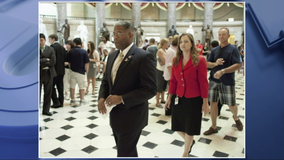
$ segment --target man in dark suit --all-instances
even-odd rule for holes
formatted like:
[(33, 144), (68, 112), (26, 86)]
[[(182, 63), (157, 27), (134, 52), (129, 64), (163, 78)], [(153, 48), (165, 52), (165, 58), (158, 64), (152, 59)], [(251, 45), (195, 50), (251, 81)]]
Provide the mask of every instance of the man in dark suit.
[[(63, 46), (59, 44), (58, 40), (58, 36), (55, 34), (53, 34), (49, 36), (49, 42), (54, 50), (56, 58), (55, 68), (57, 75), (57, 76), (53, 78), (53, 83), (52, 96), (53, 106), (52, 104), (51, 108), (56, 108), (63, 107), (64, 100), (63, 87), (63, 79), (65, 72), (65, 68), (64, 64), (65, 60), (65, 54), (66, 52)], [(58, 90), (58, 98), (57, 96), (57, 92)], [(55, 90), (55, 86), (56, 84), (56, 88)], [(57, 91), (56, 90), (57, 88)]]
[(50, 107), (51, 95), (52, 92), (53, 78), (54, 77), (56, 76), (56, 72), (54, 68), (55, 62), (56, 64), (56, 59), (55, 54), (53, 48), (49, 47), (50, 46), (45, 45), (46, 41), (45, 35), (41, 33), (40, 36), (40, 96), (41, 94), (42, 85), (44, 86), (43, 91), (44, 89), (44, 98), (42, 114), (45, 115), (51, 116), (52, 115), (49, 111)]
[[(156, 73), (154, 56), (150, 53), (138, 48), (132, 43), (133, 35), (133, 26), (128, 22), (119, 22), (115, 24), (114, 31), (114, 40), (117, 50), (109, 54), (105, 73), (100, 87), (99, 96), (98, 109), (101, 114), (106, 114), (106, 107), (113, 105), (115, 106), (110, 113), (110, 124), (112, 128), (117, 148), (117, 157), (138, 157), (136, 146), (142, 130), (148, 123), (148, 99), (152, 98), (156, 93), (157, 90), (156, 85)], [(104, 106), (106, 102), (107, 106)]]

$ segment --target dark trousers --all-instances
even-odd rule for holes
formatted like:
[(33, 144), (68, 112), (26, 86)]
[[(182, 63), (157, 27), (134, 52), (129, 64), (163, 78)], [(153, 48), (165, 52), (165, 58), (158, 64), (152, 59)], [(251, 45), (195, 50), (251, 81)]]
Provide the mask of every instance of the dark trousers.
[[(64, 75), (57, 75), (57, 76), (53, 78), (53, 83), (52, 94), (52, 98), (53, 104), (59, 104), (63, 106), (64, 101), (63, 86), (63, 79)], [(57, 96), (57, 92), (58, 90), (58, 98)], [(56, 89), (55, 88), (56, 85)], [(55, 90), (57, 89), (57, 91)]]
[(140, 137), (142, 130), (136, 131), (132, 133), (124, 134), (122, 134), (115, 132), (113, 129), (113, 133), (115, 140), (117, 148), (117, 157), (138, 157), (137, 149), (136, 146)]
[(43, 104), (43, 108), (42, 113), (46, 113), (49, 112), (50, 108), (51, 99), (52, 89), (53, 82), (53, 78), (51, 78), (49, 69), (45, 69), (47, 70), (41, 70), (40, 73), (40, 96), (41, 98), (41, 94), (42, 84), (43, 86), (44, 95)]

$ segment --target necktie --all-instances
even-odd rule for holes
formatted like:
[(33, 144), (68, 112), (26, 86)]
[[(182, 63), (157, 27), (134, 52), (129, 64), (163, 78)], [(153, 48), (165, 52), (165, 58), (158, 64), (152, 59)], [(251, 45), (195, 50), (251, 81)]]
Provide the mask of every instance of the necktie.
[(43, 52), (45, 48), (44, 46), (42, 47), (40, 47), (41, 52), (43, 53)]
[(118, 58), (118, 60), (114, 67), (112, 75), (112, 82), (114, 85), (114, 79), (115, 81), (116, 74), (120, 65), (122, 61), (124, 56), (123, 52), (121, 52)]

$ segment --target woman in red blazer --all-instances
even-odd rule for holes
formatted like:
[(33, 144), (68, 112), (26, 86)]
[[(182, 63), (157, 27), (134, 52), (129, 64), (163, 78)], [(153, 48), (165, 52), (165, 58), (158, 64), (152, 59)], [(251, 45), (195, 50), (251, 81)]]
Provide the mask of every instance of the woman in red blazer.
[(173, 61), (173, 64), (170, 82), (169, 91), (169, 96), (165, 105), (165, 109), (169, 109), (171, 102), (172, 95), (176, 93), (178, 100), (176, 99), (174, 107), (172, 109), (172, 130), (176, 131), (183, 138), (185, 142), (185, 146), (184, 150), (183, 157), (188, 157), (188, 155), (191, 151), (191, 148), (195, 142), (193, 139), (193, 135), (200, 135), (202, 116), (203, 111), (205, 115), (209, 112), (208, 99), (208, 89), (207, 70), (206, 61), (204, 57), (199, 54), (195, 46), (193, 37), (190, 33), (185, 33), (180, 36), (178, 46), (176, 57)]

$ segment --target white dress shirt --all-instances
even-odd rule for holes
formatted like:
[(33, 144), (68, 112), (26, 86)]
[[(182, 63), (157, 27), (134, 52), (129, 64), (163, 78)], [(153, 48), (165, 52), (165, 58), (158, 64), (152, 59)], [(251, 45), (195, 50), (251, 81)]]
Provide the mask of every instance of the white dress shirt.
[(177, 48), (171, 45), (170, 47), (166, 52), (166, 56), (165, 60), (166, 58), (165, 62), (164, 75), (163, 73), (164, 78), (166, 81), (170, 80), (171, 75), (170, 74), (168, 70), (168, 67), (171, 66), (172, 66), (172, 62), (174, 57), (176, 57), (176, 54)]
[(112, 74), (110, 75), (113, 75), (114, 69), (114, 65), (115, 67), (118, 62), (120, 55), (121, 52), (123, 52), (124, 55), (122, 59), (124, 59), (124, 58), (132, 46), (133, 44), (132, 42), (129, 46), (122, 51), (120, 50), (120, 52), (118, 56), (117, 56), (115, 61), (114, 62), (113, 66), (112, 67), (112, 72), (111, 70)]

